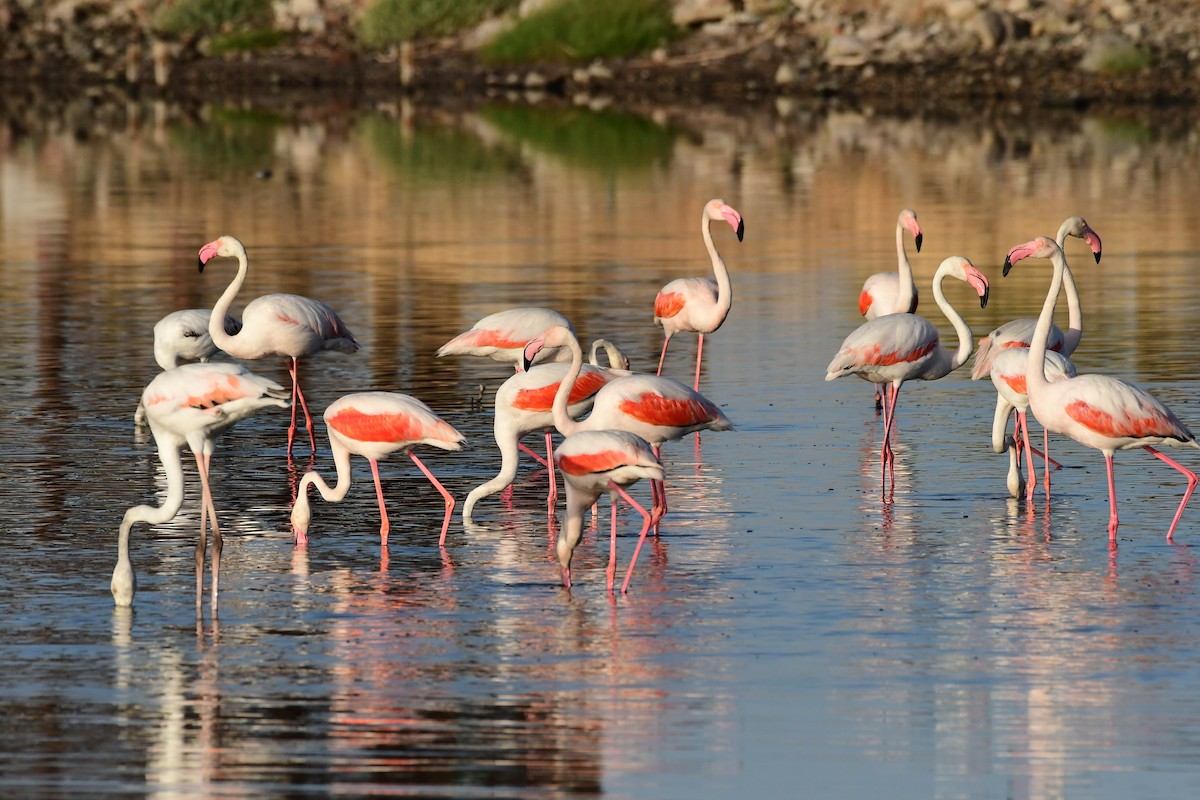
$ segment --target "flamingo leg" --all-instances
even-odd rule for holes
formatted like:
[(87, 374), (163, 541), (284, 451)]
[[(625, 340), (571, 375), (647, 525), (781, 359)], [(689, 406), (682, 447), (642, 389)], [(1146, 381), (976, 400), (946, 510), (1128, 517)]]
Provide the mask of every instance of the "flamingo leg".
[(656, 375), (661, 376), (661, 372), (664, 364), (670, 338), (669, 333), (665, 338), (660, 357), (660, 359)]
[[(197, 612), (199, 615), (203, 594), (203, 585), (204, 563), (206, 551), (207, 521), (207, 504), (202, 490), (200, 535), (197, 543), (195, 553), (196, 581), (196, 600)], [(197, 467), (197, 471), (201, 478), (202, 486), (206, 486), (203, 461), (200, 453), (194, 453)]]
[[(305, 416), (306, 426), (310, 440), (311, 451), (315, 453), (316, 449), (314, 427), (313, 421), (301, 389), (298, 374), (298, 358), (293, 357), (290, 370), (293, 382), (294, 392), (294, 398), (298, 398), (300, 404)], [(292, 430), (289, 437), (289, 456), (291, 452), (291, 439), (294, 435), (295, 423), (295, 406), (293, 402), (293, 410)]]
[(606, 570), (606, 583), (608, 591), (612, 593), (614, 585), (617, 553), (616, 542), (617, 519), (618, 505), (616, 495), (612, 495), (611, 507), (610, 548), (608, 564)]
[(545, 432), (546, 450), (547, 458), (546, 463), (549, 476), (549, 487), (547, 501), (549, 514), (553, 515), (556, 502), (558, 496), (556, 472), (553, 459), (553, 454), (552, 436), (551, 432), (548, 428)]
[[(657, 536), (659, 523), (668, 511), (664, 479), (663, 481), (651, 480), (652, 506), (652, 522)], [(656, 444), (651, 446), (656, 458), (661, 459), (660, 452), (661, 448), (661, 444)]]
[[(644, 519), (637, 544), (629, 565), (621, 590), (623, 595), (627, 592), (635, 565), (651, 524), (652, 514), (639, 504), (621, 487), (610, 481), (609, 486), (629, 503)], [(612, 548), (615, 548), (615, 529), (614, 527)]]
[(1018, 410), (1017, 415), (1017, 424), (1021, 431), (1029, 477), (1027, 484), (1026, 495), (1027, 503), (1032, 504), (1034, 501), (1034, 496), (1037, 483), (1030, 441), (1028, 435), (1026, 412)]
[(386, 505), (382, 488), (377, 459), (369, 459), (372, 470), (378, 503), (380, 511), (381, 523), (380, 531), (381, 545), (386, 547), (388, 540), (388, 536), (390, 529), (390, 523), (386, 508)]
[(1119, 524), (1115, 491), (1115, 482), (1113, 460), (1113, 456), (1111, 452), (1106, 452), (1105, 455), (1110, 505), (1110, 519), (1108, 527), (1110, 543), (1111, 546), (1115, 546), (1117, 529)]
[(455, 504), (454, 498), (434, 476), (418, 457), (410, 450), (408, 455), (430, 481), (443, 497), (445, 502), (445, 513), (439, 540), (439, 547), (444, 546), (448, 528)]
[(882, 411), (884, 407), (883, 398), (883, 386), (880, 384), (874, 384), (874, 400), (876, 411)]
[(518, 442), (519, 449), (534, 459), (540, 466), (547, 467), (549, 463), (543, 457), (522, 443)]
[(213, 540), (212, 575), (213, 573), (212, 597), (215, 602), (217, 595), (219, 572), (219, 558), (222, 542), (214, 503), (212, 497), (209, 476), (211, 453), (196, 454), (197, 468), (201, 480), (202, 496), (201, 535), (197, 547), (196, 559), (197, 565), (197, 600), (199, 604), (203, 591), (203, 565), (206, 545), (205, 541), (206, 515), (211, 524)]
[(700, 380), (701, 362), (704, 340), (704, 334), (700, 333), (698, 336), (698, 344), (696, 366), (694, 385), (694, 391), (698, 391)]
[(1146, 450), (1156, 457), (1170, 465), (1185, 475), (1188, 484), (1185, 493), (1168, 530), (1166, 538), (1167, 542), (1173, 542), (1173, 533), (1192, 494), (1200, 480), (1196, 473), (1184, 467), (1164, 454), (1152, 447), (1146, 446)]
[(890, 468), (894, 488), (894, 454), (891, 444), (891, 438), (895, 409), (898, 401), (899, 385), (891, 384), (887, 389), (887, 408), (884, 418), (883, 444), (881, 450), (881, 458), (883, 474), (882, 481), (883, 489), (886, 490), (888, 472)]

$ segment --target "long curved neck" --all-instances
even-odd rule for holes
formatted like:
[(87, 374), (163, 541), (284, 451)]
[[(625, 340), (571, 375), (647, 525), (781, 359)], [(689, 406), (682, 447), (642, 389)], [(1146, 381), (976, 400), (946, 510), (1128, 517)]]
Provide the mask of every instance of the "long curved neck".
[(129, 541), (131, 529), (134, 524), (141, 522), (153, 525), (165, 523), (173, 518), (181, 508), (184, 497), (184, 480), (179, 446), (166, 442), (159, 442), (158, 447), (159, 458), (163, 466), (167, 481), (167, 493), (162, 506), (139, 505), (126, 510), (119, 529), (118, 550), (118, 563), (129, 563)]
[[(1063, 345), (1059, 352), (1064, 356), (1069, 357), (1078, 346), (1083, 335), (1081, 306), (1076, 285), (1069, 267), (1064, 263), (1063, 283), (1066, 295), (1068, 310), (1068, 328), (1064, 333)], [(1056, 241), (1060, 249), (1065, 252), (1065, 242), (1067, 235), (1067, 223), (1063, 224), (1058, 233)]]
[(899, 283), (896, 300), (896, 308), (907, 310), (913, 309), (912, 303), (916, 290), (911, 265), (906, 253), (904, 242), (904, 228), (901, 223), (897, 222), (895, 235), (898, 260)]
[(309, 484), (315, 485), (323, 498), (326, 502), (340, 502), (347, 494), (351, 485), (350, 451), (331, 437), (331, 448), (335, 463), (337, 475), (337, 484), (331, 488), (323, 478), (315, 471), (309, 471), (303, 477), (299, 486), (297, 496), (297, 506), (302, 503), (307, 504), (307, 488)]
[(479, 501), (496, 493), (513, 482), (517, 475), (519, 455), (517, 436), (501, 423), (498, 415), (494, 428), (495, 439), (501, 454), (501, 466), (497, 475), (490, 480), (472, 490), (467, 496), (463, 510), (463, 519), (470, 522), (474, 507)]
[(568, 409), (568, 402), (575, 383), (582, 369), (583, 356), (581, 348), (575, 336), (568, 333), (567, 341), (572, 357), (571, 364), (563, 378), (555, 395), (552, 408), (552, 417), (556, 428), (561, 435), (567, 436), (581, 429), (580, 423), (571, 418)]
[(1053, 275), (1050, 286), (1034, 331), (1029, 351), (1026, 372), (1026, 391), (1032, 401), (1036, 391), (1050, 384), (1045, 375), (1045, 362), (1047, 346), (1047, 338), (1051, 327), (1054, 307), (1061, 287), (1066, 266), (1060, 247), (1051, 256)]
[(703, 240), (710, 256), (717, 285), (718, 294), (715, 312), (722, 319), (727, 315), (730, 309), (732, 300), (732, 289), (728, 270), (715, 245), (711, 233), (712, 220), (705, 214), (702, 227)]
[(942, 282), (948, 274), (940, 268), (933, 282), (933, 292), (936, 303), (953, 326), (959, 342), (958, 347), (951, 359), (949, 366), (949, 371), (953, 371), (961, 367), (970, 357), (974, 349), (974, 341), (972, 332), (962, 316), (951, 306), (942, 289)]
[(238, 270), (235, 276), (213, 307), (209, 321), (208, 332), (214, 344), (223, 351), (236, 346), (235, 337), (225, 332), (224, 321), (226, 316), (247, 275), (248, 263), (246, 253), (242, 250), (236, 254), (238, 262)]

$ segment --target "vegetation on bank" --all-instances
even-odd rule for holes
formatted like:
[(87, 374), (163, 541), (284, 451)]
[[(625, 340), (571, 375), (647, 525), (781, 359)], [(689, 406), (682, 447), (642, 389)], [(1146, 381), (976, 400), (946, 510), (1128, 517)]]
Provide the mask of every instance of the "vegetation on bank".
[(483, 48), (482, 55), (490, 61), (508, 63), (537, 62), (585, 62), (600, 58), (624, 57), (649, 51), (674, 39), (681, 32), (673, 25), (670, 4), (665, 0), (562, 0), (522, 19)]
[(478, 24), (488, 17), (505, 12), (517, 6), (519, 0), (375, 0), (367, 8), (359, 22), (357, 31), (359, 38), (366, 46), (375, 48), (412, 40), (424, 36), (450, 36)]
[(289, 38), (287, 34), (272, 27), (274, 15), (270, 0), (177, 0), (162, 3), (153, 11), (152, 26), (160, 33), (177, 36), (196, 34), (210, 35), (209, 51), (216, 56), (226, 53), (269, 49), (285, 43)]

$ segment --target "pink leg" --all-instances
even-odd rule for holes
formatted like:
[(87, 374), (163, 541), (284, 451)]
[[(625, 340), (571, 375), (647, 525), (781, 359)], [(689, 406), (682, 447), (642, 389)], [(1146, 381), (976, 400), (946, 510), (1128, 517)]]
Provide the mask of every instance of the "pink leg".
[[(622, 586), (622, 594), (627, 593), (628, 588), (637, 559), (651, 524), (651, 514), (639, 504), (623, 489), (610, 481), (609, 487), (618, 493), (642, 516), (644, 521), (640, 532), (638, 541), (624, 580)], [(613, 546), (615, 549), (615, 528), (614, 530)]]
[(616, 555), (617, 505), (616, 499), (614, 495), (611, 504), (610, 551), (609, 560), (606, 571), (607, 590), (612, 593), (615, 581)]
[(899, 385), (891, 384), (887, 389), (887, 410), (884, 416), (884, 423), (883, 442), (881, 450), (881, 464), (883, 472), (882, 484), (885, 491), (890, 467), (894, 487), (894, 455), (891, 445), (891, 436), (896, 406), (898, 402)]
[(379, 473), (378, 461), (369, 459), (372, 470), (380, 512), (381, 522), (380, 532), (381, 542), (381, 546), (387, 547), (390, 523), (387, 511)]
[(660, 360), (656, 374), (657, 375), (661, 376), (661, 372), (664, 364), (669, 343), (670, 335), (666, 335), (660, 356)]
[[(314, 424), (303, 394), (298, 377), (298, 358), (293, 357), (290, 371), (293, 380), (294, 394), (298, 399), (305, 416), (305, 421), (310, 440), (311, 452), (315, 453), (316, 449), (314, 429)], [(294, 435), (295, 423), (295, 407), (293, 403), (293, 408), (292, 435)], [(289, 442), (289, 456), (291, 452), (290, 441)]]
[(700, 333), (698, 339), (698, 345), (696, 367), (694, 385), (694, 391), (698, 391), (700, 379), (701, 362), (704, 339), (704, 334)]
[(551, 432), (548, 428), (545, 433), (547, 461), (547, 465), (549, 476), (549, 488), (547, 501), (548, 505), (548, 513), (553, 515), (558, 495), (556, 472), (553, 459), (553, 453), (552, 436)]
[(1110, 542), (1115, 544), (1118, 525), (1118, 516), (1116, 499), (1115, 494), (1115, 482), (1113, 462), (1113, 457), (1112, 453), (1105, 453), (1110, 504), (1110, 519), (1108, 527)]
[(534, 459), (540, 466), (547, 467), (548, 463), (543, 457), (522, 443), (518, 442), (519, 449)]
[[(196, 600), (197, 614), (200, 613), (203, 594), (203, 585), (204, 565), (207, 543), (207, 515), (208, 507), (205, 495), (206, 491), (202, 490), (201, 509), (201, 529), (195, 552), (196, 584)], [(201, 479), (202, 488), (207, 486), (204, 476), (204, 464), (200, 453), (194, 453), (198, 473)]]
[(439, 546), (444, 546), (449, 524), (455, 505), (455, 501), (453, 497), (433, 475), (418, 457), (410, 449), (409, 456), (431, 482), (443, 497), (445, 501), (445, 514), (439, 540)]
[(219, 558), (222, 545), (222, 541), (209, 481), (210, 454), (196, 456), (198, 472), (200, 476), (202, 488), (202, 503), (201, 536), (197, 551), (197, 567), (198, 603), (202, 590), (202, 581), (205, 544), (205, 520), (206, 514), (211, 523), (213, 537), (212, 574), (213, 572), (212, 599), (216, 600), (218, 588), (219, 568)]
[(296, 371), (293, 365), (289, 365), (289, 372), (292, 378), (291, 411), (291, 418), (288, 433), (288, 437), (287, 454), (290, 460), (293, 449), (293, 445), (296, 427), (298, 400), (297, 394), (298, 390), (298, 386), (296, 378)]
[(1027, 503), (1033, 504), (1037, 480), (1033, 464), (1032, 450), (1028, 434), (1026, 412), (1022, 411), (1017, 411), (1017, 424), (1021, 429), (1022, 442), (1024, 446), (1025, 454), (1029, 476), (1027, 483), (1026, 495)]
[[(668, 511), (664, 479), (663, 481), (659, 481), (651, 480), (652, 502), (652, 524), (656, 527), (656, 536), (658, 532), (658, 524)], [(661, 444), (654, 444), (652, 449), (656, 457), (660, 459)]]
[(1173, 542), (1173, 533), (1192, 494), (1200, 480), (1196, 473), (1184, 467), (1152, 447), (1148, 446), (1144, 448), (1156, 457), (1167, 463), (1185, 475), (1188, 483), (1187, 488), (1170, 526), (1166, 538), (1168, 542)]

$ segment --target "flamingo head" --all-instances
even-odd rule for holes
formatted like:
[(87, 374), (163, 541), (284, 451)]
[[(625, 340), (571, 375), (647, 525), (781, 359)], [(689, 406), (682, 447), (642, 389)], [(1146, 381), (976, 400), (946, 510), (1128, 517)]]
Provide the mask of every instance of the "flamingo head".
[(307, 495), (308, 481), (302, 480), (290, 518), (293, 531), (295, 544), (303, 546), (307, 544), (307, 529), (311, 520), (311, 511)]
[(543, 349), (564, 347), (573, 335), (569, 329), (564, 326), (556, 325), (547, 329), (527, 343), (522, 353), (522, 370), (527, 371), (535, 363), (538, 355)]
[(1008, 251), (1003, 269), (1003, 275), (1007, 276), (1015, 264), (1026, 257), (1047, 258), (1052, 256), (1055, 251), (1060, 249), (1054, 241), (1044, 236), (1040, 236), (1028, 242), (1015, 246)]
[(208, 262), (215, 256), (228, 257), (243, 257), (247, 254), (244, 245), (233, 236), (224, 235), (204, 245), (199, 252), (198, 270), (202, 272)]
[(902, 226), (908, 230), (914, 238), (916, 250), (920, 252), (923, 240), (923, 234), (917, 219), (916, 212), (911, 209), (904, 209), (900, 214), (898, 222)]
[(1101, 239), (1081, 216), (1073, 216), (1065, 221), (1059, 233), (1082, 239), (1088, 244), (1093, 253), (1096, 263), (1100, 263), (1102, 252)]
[(990, 285), (985, 275), (966, 258), (961, 256), (952, 256), (944, 260), (938, 271), (943, 272), (967, 283), (975, 289), (980, 298), (981, 307), (986, 307), (989, 297)]
[(713, 199), (706, 204), (705, 211), (706, 220), (718, 221), (723, 219), (733, 228), (739, 241), (743, 241), (744, 231), (744, 224), (741, 213), (720, 199)]

